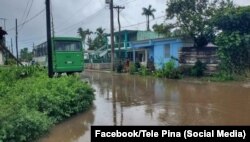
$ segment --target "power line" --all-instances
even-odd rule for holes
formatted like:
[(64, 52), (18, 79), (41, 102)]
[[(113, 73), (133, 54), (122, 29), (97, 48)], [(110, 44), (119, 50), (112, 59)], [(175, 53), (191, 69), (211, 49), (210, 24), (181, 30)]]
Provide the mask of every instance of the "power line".
[(89, 5), (92, 1), (93, 0), (89, 0), (88, 3), (74, 12), (72, 13), (75, 13), (71, 15), (67, 18), (66, 18), (65, 22), (66, 21), (63, 25), (62, 27), (69, 23), (71, 20), (72, 19), (75, 17), (77, 16), (75, 15), (79, 15), (79, 12), (86, 7), (90, 6)]
[[(26, 20), (28, 17), (33, 4), (33, 1), (35, 0), (32, 0), (28, 11), (24, 21), (26, 21)], [(23, 23), (21, 28), (19, 29), (22, 30), (23, 26), (24, 28), (25, 23)]]
[[(129, 25), (122, 27), (123, 28), (132, 27), (137, 26), (143, 24), (144, 24), (148, 21), (142, 21), (144, 22), (140, 22), (135, 24)], [(152, 21), (159, 19), (164, 18), (165, 18), (165, 14), (164, 16), (160, 16), (155, 18), (156, 19), (149, 20)]]
[[(45, 11), (45, 9), (44, 9), (40, 11), (39, 12), (29, 19), (18, 25), (18, 27), (22, 26), (22, 25), (27, 23), (31, 21), (37, 17)], [(15, 27), (11, 28), (6, 31), (11, 31), (15, 29)]]
[[(24, 18), (29, 5), (30, 0), (28, 0), (24, 11), (23, 16), (22, 16), (21, 20), (22, 22)], [(25, 20), (24, 19), (24, 21), (25, 21)]]
[(106, 8), (104, 7), (102, 7), (102, 8), (95, 12), (94, 14), (90, 15), (84, 19), (72, 25), (66, 27), (62, 29), (55, 33), (60, 33), (70, 29), (75, 28), (75, 27), (80, 25), (84, 23), (84, 22), (90, 18), (94, 17), (102, 13), (100, 12)]

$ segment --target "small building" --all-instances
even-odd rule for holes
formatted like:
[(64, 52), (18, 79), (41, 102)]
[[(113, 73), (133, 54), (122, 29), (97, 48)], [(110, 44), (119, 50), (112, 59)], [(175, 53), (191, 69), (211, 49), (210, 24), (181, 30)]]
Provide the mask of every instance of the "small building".
[[(171, 60), (175, 61), (175, 66), (194, 66), (195, 62), (199, 60), (208, 65), (208, 70), (213, 72), (216, 70), (218, 63), (218, 59), (216, 53), (217, 47), (210, 43), (206, 46), (202, 48), (197, 49), (193, 47), (193, 40), (185, 38), (167, 38), (157, 33), (148, 31), (124, 30), (123, 31), (114, 33), (115, 42), (114, 55), (115, 62), (120, 61), (124, 61), (128, 59), (134, 62), (140, 62), (142, 65), (147, 66), (149, 61), (153, 62), (156, 69), (159, 69), (163, 67), (163, 65)], [(102, 64), (98, 65), (98, 69), (106, 68), (111, 67), (110, 63), (111, 53), (111, 47), (107, 42), (107, 45), (95, 51), (91, 52), (93, 54), (90, 54), (93, 58), (90, 65), (86, 64), (87, 67), (93, 67), (93, 64)]]
[(181, 48), (185, 47), (189, 47), (193, 45), (193, 42), (190, 40), (186, 40), (178, 38), (161, 38), (157, 39), (152, 39), (140, 41), (131, 42), (131, 47), (132, 47), (129, 52), (133, 52), (133, 60), (134, 62), (138, 61), (142, 64), (146, 66), (148, 61), (152, 59), (154, 63), (156, 68), (157, 69), (161, 68), (165, 63), (170, 61), (171, 59), (175, 61), (177, 67), (179, 64), (179, 52)]

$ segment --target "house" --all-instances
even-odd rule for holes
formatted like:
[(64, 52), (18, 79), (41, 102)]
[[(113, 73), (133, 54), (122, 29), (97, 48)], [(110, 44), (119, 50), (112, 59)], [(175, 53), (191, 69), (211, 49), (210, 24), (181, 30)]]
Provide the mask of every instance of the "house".
[[(114, 33), (115, 43), (114, 56), (116, 64), (120, 60), (124, 61), (128, 59), (134, 62), (140, 62), (142, 65), (147, 66), (149, 61), (153, 61), (154, 64), (157, 70), (158, 69), (162, 68), (165, 63), (171, 60), (175, 61), (175, 66), (193, 66), (197, 60), (201, 60), (204, 64), (205, 63), (209, 66), (209, 70), (214, 71), (216, 70), (218, 64), (218, 60), (216, 56), (216, 46), (210, 43), (205, 47), (197, 49), (192, 47), (194, 46), (193, 40), (185, 38), (163, 38), (165, 37), (154, 32), (148, 31), (124, 30), (123, 31)], [(109, 44), (107, 42), (106, 46), (105, 46), (93, 52), (96, 53), (94, 57), (98, 59), (93, 59), (92, 64), (101, 64), (105, 65), (105, 68), (110, 67), (110, 63), (111, 53), (111, 49)], [(100, 65), (100, 69), (102, 68)]]
[(160, 38), (156, 39), (150, 39), (146, 40), (138, 41), (131, 42), (131, 49), (128, 51), (133, 53), (133, 60), (134, 62), (138, 61), (142, 63), (141, 64), (146, 66), (148, 61), (152, 59), (157, 70), (158, 69), (162, 67), (164, 63), (171, 61), (169, 60), (174, 60), (177, 67), (179, 64), (179, 52), (181, 48), (185, 47), (189, 47), (193, 45), (193, 43), (191, 40), (187, 40), (178, 38)]

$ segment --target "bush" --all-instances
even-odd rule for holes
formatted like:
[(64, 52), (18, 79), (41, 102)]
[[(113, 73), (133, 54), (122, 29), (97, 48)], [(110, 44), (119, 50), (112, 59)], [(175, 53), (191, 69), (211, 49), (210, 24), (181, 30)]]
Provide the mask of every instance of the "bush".
[(136, 67), (134, 63), (130, 63), (129, 66), (129, 73), (131, 74), (135, 74), (137, 71)]
[(117, 73), (122, 73), (123, 69), (123, 66), (121, 62), (119, 63), (118, 64), (116, 69)]
[(61, 121), (77, 113), (87, 110), (92, 104), (94, 97), (94, 90), (89, 85), (82, 82), (78, 76), (66, 76), (58, 78), (48, 78), (45, 71), (39, 68), (31, 67), (26, 67), (24, 68), (16, 68), (2, 69), (0, 72), (0, 76), (2, 80), (0, 84), (0, 141), (20, 142), (27, 141), (33, 141), (40, 136), (49, 130), (52, 125)]
[(192, 67), (190, 66), (182, 66), (178, 67), (178, 69), (180, 73), (181, 74), (185, 76), (190, 76), (191, 75)]
[(207, 65), (203, 64), (199, 59), (195, 64), (191, 70), (191, 75), (193, 76), (200, 77), (204, 75), (204, 71), (206, 70), (206, 66)]
[(177, 79), (181, 78), (181, 76), (180, 72), (175, 66), (175, 62), (172, 60), (164, 64), (163, 68), (159, 70), (157, 70), (154, 74), (155, 76), (160, 77), (164, 77), (172, 79)]
[(139, 69), (139, 73), (140, 75), (145, 76), (150, 75), (150, 73), (149, 69), (144, 66), (140, 66), (142, 67)]

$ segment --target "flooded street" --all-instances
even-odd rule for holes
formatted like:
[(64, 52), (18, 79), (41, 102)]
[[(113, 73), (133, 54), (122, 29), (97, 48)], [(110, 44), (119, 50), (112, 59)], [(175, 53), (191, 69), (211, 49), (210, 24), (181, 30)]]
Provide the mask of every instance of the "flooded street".
[(91, 72), (85, 72), (82, 76), (82, 78), (87, 78), (96, 91), (96, 99), (93, 108), (87, 112), (76, 116), (54, 127), (48, 135), (39, 141), (44, 142), (90, 142), (90, 126), (93, 125), (250, 125), (250, 87), (241, 83), (192, 83), (179, 80), (168, 80), (149, 77), (145, 77), (105, 73)]

